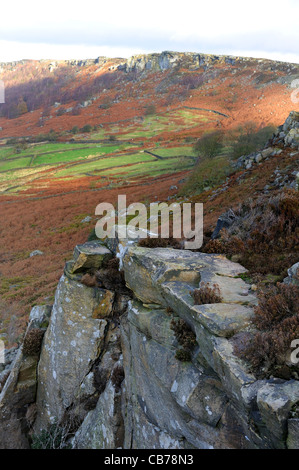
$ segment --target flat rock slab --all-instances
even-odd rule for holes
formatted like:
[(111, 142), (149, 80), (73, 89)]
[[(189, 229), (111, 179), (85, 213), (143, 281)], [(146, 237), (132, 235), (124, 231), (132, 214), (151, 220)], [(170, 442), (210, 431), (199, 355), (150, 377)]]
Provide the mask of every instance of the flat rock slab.
[(205, 283), (209, 283), (211, 288), (215, 284), (219, 287), (221, 298), (222, 296), (222, 302), (227, 303), (235, 303), (244, 304), (257, 305), (257, 297), (249, 290), (250, 286), (244, 282), (241, 278), (237, 278), (229, 276), (222, 274), (215, 273), (210, 269), (205, 269), (201, 274), (201, 281)]
[[(124, 268), (127, 285), (133, 290), (137, 298), (146, 304), (156, 303), (164, 307), (169, 306), (189, 323), (197, 322), (201, 324), (213, 334), (219, 336), (229, 337), (249, 325), (253, 312), (253, 308), (257, 302), (256, 296), (249, 291), (249, 286), (237, 275), (247, 271), (240, 264), (231, 262), (221, 255), (217, 255), (201, 253), (194, 253), (190, 251), (160, 248), (152, 249), (133, 246), (129, 247), (124, 259)], [(222, 299), (221, 303), (215, 304), (195, 305), (191, 294), (194, 289), (200, 288), (201, 282), (218, 285)]]
[(222, 303), (215, 303), (217, 304), (196, 305), (192, 307), (192, 311), (195, 311), (198, 315), (198, 321), (216, 336), (223, 336), (228, 337), (245, 328), (250, 325), (250, 321), (253, 316), (253, 309), (246, 306), (235, 304), (230, 305)]
[(159, 248), (152, 249), (133, 246), (129, 247), (123, 261), (124, 267), (125, 277), (128, 287), (132, 289), (137, 297), (145, 303), (157, 303), (163, 306), (167, 305), (162, 295), (160, 287), (163, 282), (178, 281), (184, 282), (191, 287), (198, 287), (202, 277), (205, 273), (211, 276), (216, 273), (233, 278), (239, 274), (246, 272), (246, 269), (239, 264), (227, 260), (225, 256), (212, 254), (196, 253), (186, 250), (182, 250)]
[(104, 246), (102, 242), (92, 241), (81, 245), (77, 245), (75, 248), (73, 258), (74, 263), (71, 270), (73, 274), (77, 273), (91, 269), (100, 269), (104, 262), (108, 260), (113, 256), (111, 252), (108, 248)]
[(197, 323), (204, 326), (210, 333), (216, 336), (230, 337), (234, 334), (248, 326), (253, 315), (253, 310), (252, 306), (237, 304), (239, 303), (220, 303), (199, 305), (195, 305), (191, 293), (185, 283), (175, 281), (162, 284), (161, 288), (168, 305), (179, 315), (185, 319), (190, 324)]

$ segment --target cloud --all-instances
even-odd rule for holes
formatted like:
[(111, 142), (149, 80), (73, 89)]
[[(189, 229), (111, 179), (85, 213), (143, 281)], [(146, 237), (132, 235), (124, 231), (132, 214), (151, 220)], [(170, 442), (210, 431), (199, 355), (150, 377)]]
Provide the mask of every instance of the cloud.
[[(19, 54), (23, 52), (26, 45), (26, 57), (31, 58), (44, 47), (41, 58), (49, 57), (46, 53), (53, 57), (60, 51), (66, 51), (66, 55), (83, 53), (92, 57), (95, 50), (115, 52), (116, 56), (141, 52), (150, 52), (168, 50), (234, 54), (238, 49), (245, 56), (247, 50), (257, 54), (261, 51), (269, 57), (275, 54), (289, 56), (298, 54), (296, 49), (299, 42), (298, 20), (299, 14), (299, 1), (285, 0), (282, 8), (281, 0), (252, 0), (246, 3), (233, 0), (207, 2), (198, 0), (186, 0), (182, 3), (175, 0), (152, 0), (147, 5), (136, 0), (115, 0), (111, 2), (102, 2), (98, 0), (90, 0), (84, 4), (77, 0), (52, 0), (45, 11), (44, 4), (35, 0), (28, 0), (24, 2), (6, 2), (1, 8), (1, 17), (5, 19), (1, 25), (0, 38), (11, 50), (12, 56), (16, 42), (21, 46)], [(1, 48), (0, 53), (0, 61), (9, 54)], [(286, 21), (281, 19), (282, 13)]]
[(0, 58), (0, 62), (9, 62), (24, 59), (31, 59), (35, 60), (44, 59), (63, 60), (96, 58), (100, 56), (104, 56), (113, 58), (117, 57), (126, 58), (136, 54), (153, 52), (135, 48), (130, 48), (119, 46), (115, 47), (106, 45), (98, 46), (70, 45), (51, 44), (41, 43), (26, 43), (22, 42), (0, 41), (0, 49), (1, 53)]

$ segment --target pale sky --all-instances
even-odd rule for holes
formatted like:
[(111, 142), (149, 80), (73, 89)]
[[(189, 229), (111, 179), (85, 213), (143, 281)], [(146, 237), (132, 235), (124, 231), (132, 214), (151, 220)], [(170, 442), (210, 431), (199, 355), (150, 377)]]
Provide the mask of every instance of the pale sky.
[(134, 0), (88, 0), (84, 2), (76, 0), (51, 0), (47, 2), (33, 0), (11, 1), (0, 3), (0, 62), (4, 62), (25, 59), (74, 59), (95, 58), (99, 56), (126, 57), (141, 53), (160, 52), (164, 50), (184, 52), (195, 52), (236, 55), (274, 59), (299, 63), (299, 0), (251, 0), (246, 2), (238, 0), (150, 0), (145, 2)]

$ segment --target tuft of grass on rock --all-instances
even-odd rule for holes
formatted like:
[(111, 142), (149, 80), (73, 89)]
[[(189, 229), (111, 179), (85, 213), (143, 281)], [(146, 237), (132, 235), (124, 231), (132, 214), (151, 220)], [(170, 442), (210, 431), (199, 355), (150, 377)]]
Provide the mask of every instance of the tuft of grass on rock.
[(190, 351), (188, 351), (183, 349), (179, 349), (176, 351), (175, 358), (178, 360), (182, 362), (191, 362), (191, 355)]
[(171, 322), (171, 329), (173, 330), (177, 340), (179, 344), (182, 348), (178, 349), (175, 356), (178, 360), (185, 362), (191, 362), (192, 352), (197, 344), (196, 340), (196, 336), (187, 323), (182, 319), (177, 319), (177, 322), (174, 318)]
[(42, 344), (42, 342), (45, 331), (41, 329), (37, 328), (33, 328), (27, 333), (24, 339), (23, 349), (23, 353), (27, 356), (31, 356), (38, 355), (40, 352)]
[(208, 283), (201, 282), (200, 287), (200, 288), (190, 292), (194, 300), (194, 304), (196, 305), (209, 304), (220, 303), (222, 302), (222, 298), (220, 292), (219, 286), (217, 284), (213, 284), (212, 286), (207, 282)]

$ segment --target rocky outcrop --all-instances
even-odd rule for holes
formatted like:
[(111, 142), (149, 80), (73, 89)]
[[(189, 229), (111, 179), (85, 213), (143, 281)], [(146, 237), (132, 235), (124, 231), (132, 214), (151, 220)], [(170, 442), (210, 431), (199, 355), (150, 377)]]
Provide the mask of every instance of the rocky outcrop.
[(4, 362), (2, 364), (0, 361), (0, 392), (1, 392), (5, 384), (7, 378), (12, 368), (14, 362), (18, 353), (18, 347), (14, 347), (10, 349), (4, 349), (0, 357), (3, 355)]
[[(66, 441), (74, 448), (124, 449), (139, 448), (157, 449), (230, 448), (298, 448), (296, 408), (299, 404), (299, 381), (259, 380), (248, 370), (248, 366), (235, 355), (234, 348), (244, 331), (252, 329), (250, 321), (257, 298), (239, 274), (247, 272), (240, 264), (231, 262), (221, 255), (199, 253), (169, 248), (139, 248), (135, 240), (108, 239), (105, 246), (102, 241), (89, 243), (76, 247), (73, 260), (68, 262), (58, 286), (37, 369), (38, 358), (24, 357), (21, 349), (0, 398), (0, 408), (4, 431), (0, 431), (1, 447), (28, 447), (31, 433), (38, 435), (55, 424), (67, 430)], [(115, 256), (119, 259), (131, 297), (119, 283), (119, 278), (113, 287), (110, 272), (109, 286), (81, 282), (87, 273), (97, 269), (109, 277), (107, 266)], [(195, 306), (192, 293), (202, 283), (217, 284), (222, 302)], [(180, 357), (181, 343), (175, 327), (179, 323), (193, 338), (188, 357)], [(35, 405), (36, 417), (32, 430), (25, 422), (25, 411)], [(191, 341), (189, 335), (184, 341)]]
[[(38, 367), (37, 418), (34, 429), (37, 434), (51, 424), (62, 422), (69, 427), (78, 427), (78, 423), (83, 423), (73, 442), (80, 448), (107, 446), (106, 433), (109, 425), (98, 417), (107, 413), (107, 402), (110, 402), (109, 410), (115, 406), (117, 410), (115, 421), (113, 411), (111, 418), (111, 426), (113, 430), (119, 422), (120, 411), (119, 392), (113, 385), (113, 374), (121, 365), (120, 334), (117, 325), (117, 315), (124, 310), (123, 304), (127, 299), (123, 296), (104, 288), (88, 287), (79, 281), (87, 270), (98, 269), (113, 256), (110, 250), (100, 242), (88, 242), (75, 248), (73, 261), (67, 263), (64, 275), (60, 279), (55, 298), (50, 324), (45, 336), (45, 344), (42, 351)], [(118, 428), (115, 432), (115, 440), (111, 437), (114, 431), (109, 434), (111, 447), (118, 446)], [(106, 429), (102, 432), (102, 441), (99, 437), (99, 430), (103, 421)], [(95, 445), (94, 433), (99, 438)], [(99, 427), (94, 424), (100, 422)]]
[[(37, 381), (37, 376), (38, 354), (29, 353), (25, 350), (23, 345), (18, 351), (5, 384), (0, 395), (0, 449), (6, 449), (29, 448), (29, 442), (27, 437), (32, 423), (30, 418), (35, 408)], [(29, 324), (25, 335), (25, 339), (33, 329), (45, 330), (48, 324), (51, 311), (51, 307), (47, 306), (42, 306), (33, 308), (29, 318)]]
[[(292, 74), (291, 78), (286, 75), (278, 76), (275, 80), (281, 83), (289, 83), (293, 76), (297, 77), (298, 69), (298, 65), (266, 59), (259, 59), (247, 57), (209, 54), (193, 52), (162, 51), (161, 53), (141, 54), (133, 56), (127, 59), (121, 58), (112, 58), (101, 56), (95, 59), (57, 60), (51, 60), (43, 59), (38, 62), (46, 65), (50, 72), (54, 71), (57, 67), (66, 65), (74, 67), (88, 67), (97, 65), (100, 68), (109, 66), (109, 71), (117, 69), (126, 72), (142, 72), (146, 71), (155, 72), (163, 71), (179, 67), (183, 67), (191, 70), (195, 70), (201, 67), (208, 68), (218, 64), (232, 66), (256, 64), (257, 69), (265, 70), (279, 70)], [(19, 65), (30, 63), (30, 59), (6, 63), (0, 61), (0, 70), (12, 70)]]
[(294, 285), (299, 286), (299, 262), (297, 263), (296, 263), (288, 269), (288, 276), (284, 279), (284, 283), (288, 284), (292, 284)]
[[(292, 111), (283, 125), (279, 127), (270, 142), (261, 150), (248, 155), (243, 155), (235, 162), (234, 166), (238, 169), (246, 168), (246, 170), (250, 170), (255, 165), (259, 165), (270, 158), (281, 155), (284, 150), (288, 152), (290, 157), (299, 156), (299, 112)], [(275, 179), (272, 185), (273, 187), (288, 187), (298, 189), (299, 187), (299, 173), (295, 168), (292, 173), (283, 177), (279, 174), (279, 170), (275, 170)]]
[(243, 167), (247, 170), (251, 168), (255, 164), (259, 164), (270, 157), (279, 155), (283, 152), (281, 148), (276, 148), (269, 146), (258, 152), (255, 152), (251, 154), (242, 156), (237, 160), (236, 165), (237, 168), (241, 168)]
[(63, 275), (58, 286), (49, 327), (45, 336), (45, 345), (42, 352), (39, 364), (39, 379), (37, 401), (37, 406), (40, 411), (37, 422), (36, 428), (44, 428), (48, 424), (63, 419), (65, 410), (74, 405), (82, 383), (91, 370), (92, 365), (103, 349), (105, 334), (107, 323), (105, 319), (97, 318), (97, 309), (105, 299), (105, 293), (100, 290), (89, 288), (76, 281), (69, 279)]
[(236, 216), (232, 209), (229, 209), (228, 211), (224, 213), (218, 218), (216, 227), (215, 228), (211, 236), (212, 241), (218, 237), (219, 237), (220, 233), (223, 228), (227, 228), (231, 226), (235, 220)]
[(284, 124), (278, 128), (278, 131), (274, 138), (274, 143), (278, 143), (297, 149), (299, 148), (299, 112), (292, 111), (289, 115)]
[[(227, 425), (226, 418), (228, 411), (228, 397), (220, 380), (212, 370), (204, 367), (196, 360), (190, 363), (178, 361), (175, 357), (175, 352), (178, 346), (176, 338), (171, 328), (171, 319), (166, 310), (152, 307), (146, 308), (137, 300), (129, 306), (128, 319), (122, 323), (122, 331), (126, 385), (125, 394), (126, 404), (124, 448), (157, 448), (174, 449), (238, 447), (237, 427)], [(234, 423), (233, 412), (230, 416)]]
[[(260, 60), (236, 56), (221, 55), (187, 52), (182, 53), (171, 51), (164, 51), (159, 53), (134, 55), (118, 66), (118, 69), (127, 72), (142, 72), (146, 71), (157, 72), (172, 69), (176, 67), (183, 67), (191, 70), (195, 70), (201, 67), (211, 67), (218, 64), (225, 64), (231, 66), (249, 63), (256, 62), (258, 66), (269, 68), (275, 64), (279, 68), (284, 68), (285, 64), (264, 59)], [(297, 69), (294, 63), (294, 69)], [(292, 68), (292, 64), (288, 66)]]

